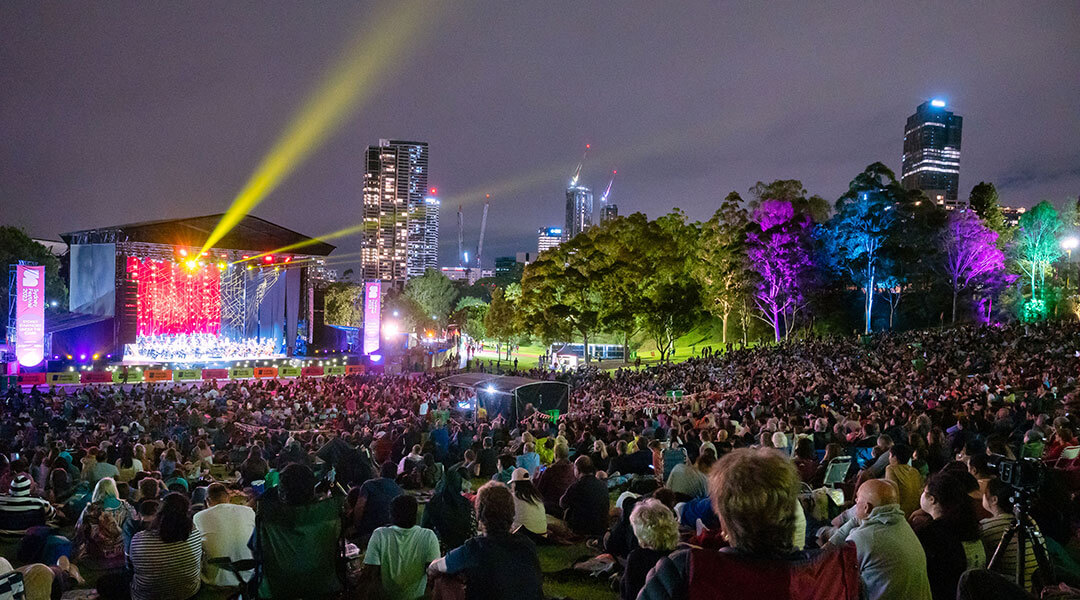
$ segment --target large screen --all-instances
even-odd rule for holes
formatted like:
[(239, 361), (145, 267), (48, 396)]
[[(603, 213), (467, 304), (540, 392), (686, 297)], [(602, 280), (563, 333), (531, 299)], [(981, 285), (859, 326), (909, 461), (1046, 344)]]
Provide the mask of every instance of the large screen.
[(70, 284), (69, 307), (72, 312), (114, 317), (115, 312), (116, 244), (76, 244), (71, 246), (70, 265)]
[(137, 283), (137, 331), (139, 336), (154, 336), (205, 333), (217, 335), (221, 328), (221, 270), (217, 265), (179, 264), (173, 262), (127, 257), (126, 269), (129, 279)]

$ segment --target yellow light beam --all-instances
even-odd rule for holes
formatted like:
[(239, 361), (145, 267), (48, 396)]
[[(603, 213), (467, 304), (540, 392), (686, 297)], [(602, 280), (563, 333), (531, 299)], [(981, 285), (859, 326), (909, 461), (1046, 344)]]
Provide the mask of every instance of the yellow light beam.
[(268, 255), (278, 254), (305, 247), (319, 243), (351, 235), (362, 232), (366, 224), (361, 223), (328, 234), (322, 235), (278, 248), (235, 261), (233, 264), (238, 264), (247, 261), (255, 260)]
[(421, 26), (432, 19), (435, 5), (411, 1), (395, 3), (372, 20), (373, 27), (353, 42), (342, 58), (330, 72), (329, 77), (310, 97), (243, 187), (204, 244), (202, 252), (214, 246), (316, 149), (320, 147), (348, 116), (373, 94), (380, 75), (393, 65), (398, 64), (404, 53), (425, 37), (417, 34)]

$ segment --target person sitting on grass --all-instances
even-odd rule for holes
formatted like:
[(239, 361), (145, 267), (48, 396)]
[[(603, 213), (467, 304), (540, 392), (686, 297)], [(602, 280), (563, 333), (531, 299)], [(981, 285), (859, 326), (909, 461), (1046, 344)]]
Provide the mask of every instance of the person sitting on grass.
[(402, 495), (393, 499), (390, 506), (391, 526), (377, 528), (373, 533), (367, 547), (364, 559), (364, 579), (374, 586), (377, 580), (387, 600), (414, 600), (424, 596), (427, 588), (426, 566), (440, 557), (440, 545), (434, 531), (417, 525), (418, 504), (414, 496)]
[(630, 552), (620, 583), (620, 600), (635, 600), (645, 582), (646, 576), (659, 560), (672, 552), (679, 541), (678, 525), (671, 510), (660, 501), (654, 498), (648, 498), (636, 503), (630, 516), (630, 521), (639, 546)]
[[(829, 581), (832, 593), (822, 597), (853, 600), (860, 597), (861, 588), (854, 544), (818, 552), (795, 551), (793, 542), (798, 522), (800, 482), (796, 468), (791, 460), (772, 448), (744, 449), (733, 450), (719, 460), (709, 477), (709, 495), (720, 522), (723, 537), (730, 546), (720, 550), (698, 549), (679, 550), (660, 560), (649, 573), (638, 599), (643, 600), (684, 600), (709, 597), (738, 599), (765, 598), (780, 600), (794, 597), (790, 582), (804, 569), (813, 570), (819, 581)], [(735, 587), (730, 585), (731, 576), (738, 576), (746, 585)]]
[(543, 575), (534, 543), (523, 535), (511, 533), (515, 510), (512, 493), (506, 485), (496, 482), (487, 482), (477, 491), (476, 510), (482, 535), (474, 538), (435, 561), (428, 568), (429, 576), (465, 574), (465, 600), (541, 600), (544, 596), (542, 588)]
[(571, 530), (578, 535), (600, 537), (608, 530), (609, 521), (610, 499), (606, 484), (595, 476), (595, 470), (589, 457), (583, 454), (577, 458), (574, 464), (578, 479), (567, 490), (560, 500), (560, 506), (566, 510), (566, 521)]

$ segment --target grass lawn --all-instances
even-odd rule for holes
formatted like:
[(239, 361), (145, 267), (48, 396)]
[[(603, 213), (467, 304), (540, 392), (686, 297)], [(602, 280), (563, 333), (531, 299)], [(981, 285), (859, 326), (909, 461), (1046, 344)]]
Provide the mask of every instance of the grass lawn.
[[(696, 329), (676, 340), (673, 354), (668, 358), (673, 362), (681, 362), (695, 356), (700, 356), (702, 347), (711, 346), (715, 349), (723, 349), (719, 319), (697, 327)], [(631, 356), (640, 356), (643, 366), (651, 366), (659, 363), (659, 352), (654, 341), (639, 337), (631, 340)], [(519, 368), (526, 369), (537, 366), (539, 356), (548, 350), (545, 346), (538, 345), (521, 346), (513, 356), (519, 359)], [(487, 341), (485, 351), (476, 355), (484, 360), (496, 360), (495, 345), (493, 341)], [(600, 363), (600, 367), (613, 369), (633, 365), (632, 357), (629, 363), (617, 360)], [(733, 325), (729, 325), (729, 340), (734, 341), (735, 334)], [(574, 342), (580, 343), (581, 339), (575, 339)]]

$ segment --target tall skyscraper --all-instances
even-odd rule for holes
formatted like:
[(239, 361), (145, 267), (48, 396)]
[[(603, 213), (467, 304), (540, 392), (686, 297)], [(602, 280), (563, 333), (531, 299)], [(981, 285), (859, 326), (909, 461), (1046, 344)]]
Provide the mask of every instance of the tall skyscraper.
[[(438, 270), (439, 227), (441, 203), (439, 199), (433, 196), (425, 197), (424, 211), (423, 242), (421, 254), (421, 274), (428, 269)], [(436, 191), (432, 188), (432, 195)]]
[[(380, 140), (379, 146), (369, 146), (366, 155), (363, 200), (363, 217), (365, 224), (362, 243), (361, 268), (363, 280), (384, 280), (395, 286), (403, 286), (407, 278), (421, 275), (428, 264), (426, 257), (429, 253), (426, 248), (428, 241), (425, 197), (427, 190), (428, 143), (391, 140)], [(435, 243), (437, 253), (437, 230), (436, 226)]]
[(548, 227), (538, 229), (538, 253), (541, 253), (548, 249), (556, 247), (562, 242), (563, 236), (563, 229), (556, 227)]
[(908, 117), (905, 129), (901, 183), (906, 190), (922, 190), (933, 201), (951, 208), (965, 203), (958, 198), (962, 118), (947, 110), (945, 100), (932, 99), (918, 106), (915, 113)]
[(593, 196), (590, 188), (582, 185), (572, 185), (566, 189), (566, 224), (563, 230), (563, 239), (568, 240), (589, 228), (592, 224), (593, 202)]

